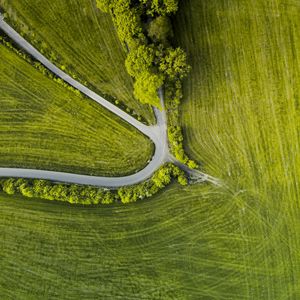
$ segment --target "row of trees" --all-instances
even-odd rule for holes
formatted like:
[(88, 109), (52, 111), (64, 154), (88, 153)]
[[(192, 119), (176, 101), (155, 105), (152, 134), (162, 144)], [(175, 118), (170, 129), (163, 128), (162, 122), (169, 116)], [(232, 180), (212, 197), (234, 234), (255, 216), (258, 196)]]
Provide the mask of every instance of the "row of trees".
[(179, 107), (182, 97), (182, 81), (189, 73), (190, 67), (187, 63), (186, 53), (180, 48), (175, 48), (171, 46), (171, 40), (173, 33), (170, 16), (176, 12), (178, 8), (178, 0), (97, 0), (98, 7), (104, 11), (111, 13), (115, 25), (120, 39), (124, 44), (129, 52), (125, 62), (126, 69), (131, 76), (135, 78), (134, 92), (135, 97), (143, 103), (161, 108), (160, 100), (157, 92), (160, 87), (164, 85), (165, 91), (166, 106), (168, 113), (168, 134), (171, 151), (178, 160), (192, 168), (196, 168), (197, 164), (186, 155), (183, 145), (183, 135), (179, 120)]
[(178, 7), (178, 0), (168, 0), (164, 1), (158, 0), (97, 0), (98, 7), (105, 12), (109, 12), (113, 19), (120, 40), (129, 52), (125, 63), (128, 73), (135, 78), (134, 91), (135, 97), (144, 104), (148, 104), (160, 108), (160, 100), (158, 96), (158, 89), (168, 81), (172, 80), (182, 79), (187, 76), (190, 68), (186, 61), (186, 54), (182, 49), (170, 47), (170, 39), (173, 35), (172, 27), (169, 16), (177, 11)]
[(73, 184), (65, 184), (55, 183), (50, 181), (37, 179), (9, 178), (0, 180), (0, 188), (6, 193), (10, 195), (19, 194), (29, 198), (42, 198), (40, 199), (68, 202), (72, 204), (92, 205), (105, 204), (109, 204), (120, 201), (125, 204), (135, 202), (141, 199), (148, 198), (157, 193), (172, 181), (172, 179), (176, 179), (181, 185), (185, 185), (188, 183), (184, 172), (174, 165), (170, 163), (167, 163), (154, 173), (152, 177), (148, 181), (132, 186), (122, 187), (117, 190), (113, 190)]

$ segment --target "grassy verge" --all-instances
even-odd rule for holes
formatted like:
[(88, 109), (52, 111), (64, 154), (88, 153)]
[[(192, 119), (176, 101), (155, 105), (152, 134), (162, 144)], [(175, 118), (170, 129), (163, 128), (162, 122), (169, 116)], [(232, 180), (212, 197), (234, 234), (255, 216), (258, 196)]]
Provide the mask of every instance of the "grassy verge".
[(86, 174), (115, 176), (132, 173), (145, 166), (153, 151), (153, 146), (151, 142), (133, 128), (113, 115), (91, 100), (78, 96), (45, 76), (16, 54), (2, 45), (0, 45), (1, 60), (0, 65), (0, 99), (1, 103), (0, 120), (0, 166), (5, 167), (18, 167), (53, 170)]
[(132, 92), (132, 81), (129, 75), (127, 75), (124, 64), (125, 58), (125, 53), (117, 37), (113, 26), (109, 16), (102, 13), (96, 6), (95, 1), (91, 0), (83, 1), (72, 0), (64, 1), (59, 0), (38, 2), (34, 0), (26, 1), (24, 0), (13, 2), (5, 0), (0, 0), (0, 5), (7, 14), (11, 23), (13, 23), (17, 30), (23, 33), (30, 42), (45, 54), (48, 58), (71, 74), (75, 74), (80, 81), (86, 84), (98, 93), (103, 94), (117, 104), (128, 108), (128, 112), (136, 116), (140, 116), (148, 122), (154, 123), (154, 116), (151, 108), (140, 103), (134, 99)]

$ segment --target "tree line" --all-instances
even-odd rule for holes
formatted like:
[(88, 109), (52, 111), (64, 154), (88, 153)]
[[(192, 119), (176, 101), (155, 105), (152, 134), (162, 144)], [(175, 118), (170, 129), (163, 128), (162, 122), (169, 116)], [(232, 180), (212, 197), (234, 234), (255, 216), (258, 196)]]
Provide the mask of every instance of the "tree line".
[(163, 86), (165, 91), (165, 105), (167, 110), (168, 122), (168, 134), (170, 147), (173, 154), (178, 160), (192, 168), (196, 168), (197, 164), (186, 155), (183, 145), (183, 135), (179, 120), (179, 107), (182, 97), (182, 81), (188, 74), (191, 67), (188, 65), (186, 53), (179, 47), (172, 47), (173, 30), (170, 17), (176, 13), (178, 9), (178, 0), (97, 0), (98, 7), (103, 11), (111, 15), (120, 40), (123, 44), (128, 53), (125, 64), (128, 73), (135, 79), (134, 88), (134, 95), (140, 102), (161, 108), (160, 100), (158, 96), (158, 89)]
[(20, 194), (28, 198), (39, 198), (49, 200), (67, 202), (73, 204), (89, 205), (110, 204), (117, 202), (121, 202), (125, 204), (131, 203), (143, 199), (148, 198), (156, 194), (175, 179), (182, 185), (187, 185), (188, 181), (184, 172), (176, 166), (170, 163), (166, 163), (155, 172), (149, 180), (132, 186), (125, 186), (115, 190), (111, 190), (106, 188), (100, 188), (84, 185), (57, 183), (47, 180), (37, 179), (15, 178), (4, 178), (0, 179), (0, 189), (7, 194), (10, 195)]

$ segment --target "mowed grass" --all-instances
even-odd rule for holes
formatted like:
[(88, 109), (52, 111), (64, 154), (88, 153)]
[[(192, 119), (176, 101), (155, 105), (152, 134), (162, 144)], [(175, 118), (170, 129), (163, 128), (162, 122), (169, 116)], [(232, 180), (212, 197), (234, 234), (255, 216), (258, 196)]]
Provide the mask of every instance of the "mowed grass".
[(22, 26), (22, 31), (30, 35), (30, 41), (39, 49), (43, 49), (48, 58), (54, 57), (51, 53), (60, 61), (59, 65), (62, 65), (74, 71), (82, 79), (92, 86), (95, 91), (99, 91), (114, 97), (120, 102), (124, 103), (132, 111), (142, 116), (151, 123), (155, 122), (154, 116), (152, 110), (149, 106), (143, 105), (133, 98), (133, 81), (127, 73), (124, 65), (126, 54), (119, 41), (109, 14), (102, 13), (96, 6), (96, 0), (45, 0), (41, 1), (31, 0), (20, 0), (16, 1), (4, 0), (0, 0), (0, 5), (8, 14), (10, 19)]
[(221, 178), (232, 184), (266, 192), (273, 185), (281, 185), (298, 195), (296, 183), (300, 169), (299, 141), (300, 47), (300, 6), (295, 1), (259, 0), (226, 1), (222, 0), (204, 1), (190, 0), (183, 3), (176, 23), (180, 25), (177, 29), (179, 42), (187, 49), (193, 69), (191, 75), (185, 83), (185, 100), (182, 109), (183, 124), (186, 136), (186, 147), (192, 157), (203, 163), (204, 169), (211, 174)]
[(154, 149), (151, 141), (140, 133), (134, 128), (103, 108), (95, 102), (86, 98), (80, 97), (45, 76), (12, 51), (0, 45), (0, 167), (18, 167), (61, 171), (78, 173), (82, 174), (115, 176), (133, 173), (137, 170), (142, 169), (151, 157)]
[[(244, 264), (249, 273), (244, 279), (249, 288), (245, 294), (233, 296), (234, 299), (299, 299), (300, 284), (297, 279), (300, 275), (299, 243), (300, 239), (299, 208), (300, 160), (299, 145), (300, 113), (299, 109), (300, 75), (300, 6), (297, 1), (231, 0), (189, 0), (181, 3), (180, 12), (174, 21), (177, 42), (187, 50), (193, 69), (190, 77), (185, 83), (185, 100), (182, 107), (182, 118), (186, 139), (186, 148), (191, 157), (202, 163), (203, 170), (221, 179), (234, 196), (230, 201), (237, 202), (241, 209), (239, 244), (245, 243), (248, 250), (244, 252)], [(261, 285), (257, 282), (256, 271), (263, 266), (267, 273), (261, 279)], [(260, 226), (262, 222), (268, 229), (263, 240), (260, 235)], [(241, 260), (232, 257), (230, 261), (238, 271)], [(211, 285), (212, 291), (221, 289), (220, 287)], [(249, 262), (253, 263), (251, 268), (246, 266)], [(230, 250), (235, 253), (235, 244)], [(212, 218), (216, 216), (212, 209)], [(257, 240), (261, 245), (254, 245)]]
[(1, 195), (0, 224), (0, 298), (119, 299), (228, 299), (275, 300), (300, 298), (300, 254), (299, 173), (298, 134), (299, 130), (298, 107), (298, 8), (295, 1), (270, 1), (188, 0), (182, 2), (176, 30), (178, 40), (188, 50), (193, 67), (192, 74), (185, 85), (185, 101), (183, 105), (183, 122), (187, 139), (186, 146), (190, 155), (203, 163), (203, 168), (211, 174), (221, 178), (225, 184), (222, 188), (202, 185), (189, 186), (184, 188), (174, 185), (148, 201), (140, 201), (133, 205), (85, 208)]
[(65, 205), (58, 203), (0, 195), (0, 298), (5, 299), (9, 298), (28, 299), (209, 299), (299, 299), (299, 284), (298, 280), (299, 262), (294, 259), (299, 253), (295, 243), (298, 227), (288, 228), (285, 221), (288, 207), (298, 208), (293, 202), (289, 207), (283, 202), (278, 203), (278, 210), (270, 211), (267, 205), (254, 198), (251, 204), (245, 205), (243, 195), (233, 195), (225, 191), (206, 186), (196, 185), (184, 188), (174, 185), (149, 201), (142, 201), (129, 206), (120, 205), (85, 208)]

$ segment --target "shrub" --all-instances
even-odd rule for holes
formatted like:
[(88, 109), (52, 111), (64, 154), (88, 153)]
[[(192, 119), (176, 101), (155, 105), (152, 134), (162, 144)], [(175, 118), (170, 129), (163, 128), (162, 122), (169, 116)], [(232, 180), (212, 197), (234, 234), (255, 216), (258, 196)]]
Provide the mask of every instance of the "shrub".
[(139, 1), (145, 5), (146, 5), (146, 10), (147, 14), (152, 16), (156, 14), (161, 15), (168, 15), (174, 13), (178, 10), (178, 0), (162, 0), (164, 1), (158, 0), (141, 0)]
[(0, 180), (0, 186), (4, 192), (10, 195), (19, 193), (26, 197), (30, 198), (34, 197), (43, 199), (67, 202), (73, 204), (90, 205), (107, 204), (111, 204), (117, 201), (120, 201), (125, 204), (135, 202), (141, 199), (148, 198), (155, 194), (171, 182), (172, 179), (177, 179), (180, 184), (185, 185), (187, 184), (187, 179), (184, 172), (174, 165), (169, 162), (158, 169), (149, 180), (136, 185), (122, 187), (117, 190), (110, 190), (102, 188), (72, 184), (65, 184), (57, 183), (45, 180), (35, 179), (24, 179), (8, 178)]
[(141, 45), (131, 50), (126, 59), (125, 64), (128, 73), (133, 77), (137, 77), (142, 73), (150, 70), (151, 67), (154, 63), (155, 54), (153, 48), (150, 47), (145, 45)]
[(155, 42), (160, 43), (167, 44), (169, 38), (173, 37), (173, 32), (171, 23), (169, 18), (165, 16), (158, 16), (158, 17), (152, 20), (149, 26), (148, 31), (148, 36)]
[(186, 53), (180, 48), (172, 49), (174, 48), (168, 48), (166, 52), (164, 57), (162, 59), (159, 66), (159, 70), (167, 76), (170, 80), (174, 80), (179, 79), (181, 80), (186, 77), (189, 72), (191, 67), (187, 64), (187, 60)]
[(136, 82), (134, 84), (134, 96), (141, 102), (145, 104), (149, 104), (156, 107), (161, 108), (160, 101), (160, 97), (159, 99), (158, 92), (159, 88), (163, 85), (164, 80), (163, 76), (159, 74), (155, 74), (148, 71), (146, 71), (142, 73), (136, 78)]

